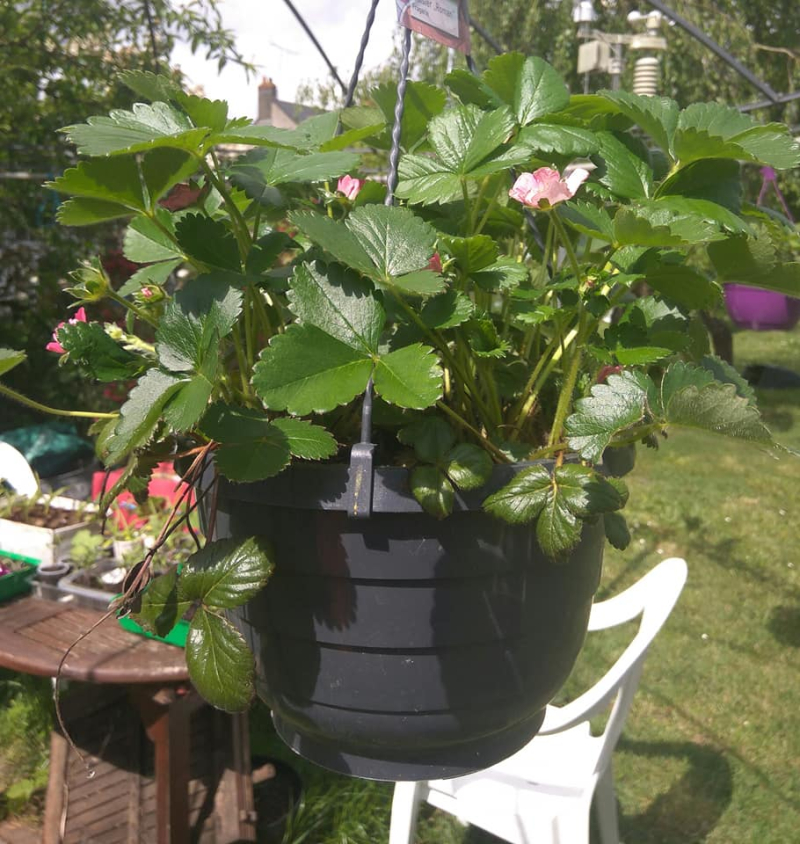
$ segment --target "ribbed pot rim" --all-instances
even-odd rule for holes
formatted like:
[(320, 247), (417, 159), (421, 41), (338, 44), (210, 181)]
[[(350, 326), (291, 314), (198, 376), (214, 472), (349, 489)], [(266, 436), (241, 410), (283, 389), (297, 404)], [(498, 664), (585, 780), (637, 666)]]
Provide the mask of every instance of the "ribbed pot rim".
[[(348, 511), (352, 495), (350, 465), (341, 463), (323, 464), (294, 463), (275, 477), (263, 481), (236, 484), (221, 478), (220, 503), (240, 501), (287, 508), (332, 511)], [(413, 495), (410, 486), (410, 470), (405, 467), (389, 466), (377, 466), (374, 471), (372, 513), (426, 513)], [(455, 490), (453, 512), (480, 511), (487, 496), (499, 490), (521, 472), (535, 465), (551, 468), (555, 462), (551, 459), (505, 464), (495, 464), (488, 482), (478, 489), (469, 491)]]

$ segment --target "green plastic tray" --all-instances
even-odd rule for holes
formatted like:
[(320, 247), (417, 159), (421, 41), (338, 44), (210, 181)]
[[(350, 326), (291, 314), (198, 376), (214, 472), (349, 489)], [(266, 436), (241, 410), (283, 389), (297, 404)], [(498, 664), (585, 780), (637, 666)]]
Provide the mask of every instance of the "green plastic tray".
[(119, 626), (128, 631), (149, 638), (179, 647), (185, 647), (190, 625), (188, 621), (184, 620), (180, 620), (166, 636), (162, 637), (149, 632), (143, 628), (135, 621), (128, 617), (118, 618)]
[(31, 587), (31, 580), (36, 571), (39, 561), (35, 559), (14, 553), (0, 550), (0, 556), (23, 562), (29, 568), (0, 577), (0, 603), (29, 591)]

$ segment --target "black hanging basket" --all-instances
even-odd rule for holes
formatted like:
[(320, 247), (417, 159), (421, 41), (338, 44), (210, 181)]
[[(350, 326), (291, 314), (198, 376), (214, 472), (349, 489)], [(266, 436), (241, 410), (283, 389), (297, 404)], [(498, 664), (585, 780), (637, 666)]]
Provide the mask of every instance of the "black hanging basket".
[(354, 776), (382, 780), (413, 780), (456, 776), (489, 766), (515, 752), (537, 733), (547, 704), (569, 675), (585, 636), (592, 599), (600, 578), (604, 540), (602, 525), (586, 525), (582, 541), (569, 558), (555, 562), (543, 556), (531, 527), (508, 525), (480, 511), (483, 498), (506, 483), (522, 466), (496, 466), (490, 483), (477, 493), (459, 495), (453, 515), (439, 522), (423, 512), (409, 491), (407, 471), (400, 468), (376, 468), (370, 519), (350, 518), (349, 467), (296, 465), (270, 481), (238, 485), (220, 482), (216, 536), (265, 535), (275, 547), (276, 570), (265, 590), (234, 617), (256, 655), (258, 693), (271, 708), (278, 733), (299, 754), (327, 768)]

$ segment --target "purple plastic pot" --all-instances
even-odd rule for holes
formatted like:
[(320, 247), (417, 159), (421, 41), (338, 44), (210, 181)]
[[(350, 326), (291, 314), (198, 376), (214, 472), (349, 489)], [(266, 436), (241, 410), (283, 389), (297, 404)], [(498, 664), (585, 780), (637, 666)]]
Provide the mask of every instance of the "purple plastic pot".
[(800, 300), (775, 292), (738, 284), (731, 283), (725, 285), (725, 297), (727, 309), (732, 320), (738, 327), (754, 330), (788, 330), (795, 326), (800, 318)]

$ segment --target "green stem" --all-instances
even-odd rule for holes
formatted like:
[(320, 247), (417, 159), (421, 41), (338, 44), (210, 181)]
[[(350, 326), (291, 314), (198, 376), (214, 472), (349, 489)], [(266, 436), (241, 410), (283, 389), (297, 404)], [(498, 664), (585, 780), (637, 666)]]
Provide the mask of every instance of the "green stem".
[(238, 323), (233, 326), (233, 337), (237, 360), (240, 373), (240, 377), (243, 393), (247, 397), (250, 393), (250, 385), (247, 377), (249, 370), (248, 370), (244, 353), (240, 327)]
[(585, 328), (582, 314), (573, 351), (565, 382), (562, 387), (557, 406), (553, 425), (551, 429), (548, 445), (553, 446), (560, 441), (565, 421), (570, 408), (579, 370), (583, 352), (582, 345), (582, 340)]
[(396, 291), (393, 291), (394, 298), (403, 310), (424, 335), (439, 351), (452, 370), (461, 380), (462, 385), (469, 388), (470, 395), (475, 403), (482, 417), (484, 424), (489, 424), (491, 420), (491, 414), (476, 389), (470, 386), (474, 380), (472, 376), (464, 371), (459, 363), (451, 353), (445, 341), (428, 328), (417, 314)]
[(579, 282), (581, 281), (581, 273), (579, 264), (572, 243), (565, 230), (563, 224), (559, 217), (556, 209), (550, 215), (558, 234), (560, 240), (566, 251), (574, 273)]
[(472, 210), (466, 180), (462, 178), (460, 181), (461, 182), (462, 196), (465, 208), (465, 220), (468, 230), (471, 230)]
[(506, 463), (510, 462), (508, 456), (493, 444), (486, 436), (471, 425), (444, 402), (439, 401), (436, 406), (451, 417), (456, 423), (470, 432), (482, 443), (483, 447), (502, 462)]
[(28, 407), (41, 412), (53, 415), (77, 418), (104, 419), (111, 419), (118, 418), (119, 414), (115, 413), (94, 412), (86, 411), (71, 411), (53, 408), (47, 406), (28, 398), (12, 389), (0, 383), (0, 394), (4, 395)]
[(137, 316), (141, 320), (154, 327), (158, 328), (158, 323), (155, 321), (139, 308), (131, 302), (125, 299), (112, 290), (109, 290), (108, 297), (129, 310)]
[[(204, 157), (200, 157), (199, 161), (208, 179), (220, 194), (231, 218), (242, 262), (244, 265), (250, 246), (250, 234), (246, 221), (227, 190), (223, 182), (208, 163)], [(219, 167), (216, 155), (212, 151), (212, 157), (215, 167)]]

